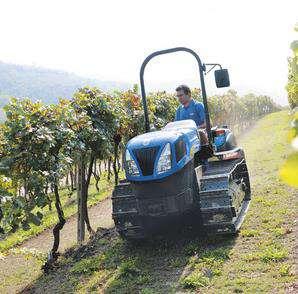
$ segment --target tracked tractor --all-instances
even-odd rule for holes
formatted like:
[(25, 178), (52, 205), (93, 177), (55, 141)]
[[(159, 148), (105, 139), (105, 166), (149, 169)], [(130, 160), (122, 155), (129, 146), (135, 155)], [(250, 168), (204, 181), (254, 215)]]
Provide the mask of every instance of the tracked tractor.
[[(129, 240), (141, 239), (150, 237), (165, 229), (169, 229), (176, 224), (189, 222), (203, 232), (209, 234), (233, 234), (238, 231), (243, 221), (249, 206), (251, 195), (249, 176), (243, 149), (237, 146), (235, 138), (231, 130), (226, 126), (216, 126), (211, 128), (204, 77), (206, 73), (214, 68), (219, 67), (214, 73), (217, 88), (228, 87), (230, 83), (227, 69), (222, 69), (220, 64), (203, 64), (200, 58), (193, 50), (183, 47), (179, 47), (151, 53), (144, 61), (140, 70), (140, 84), (145, 121), (145, 128), (146, 132), (133, 138), (127, 143), (125, 151), (125, 169), (126, 179), (120, 182), (114, 189), (112, 199), (113, 210), (112, 214), (117, 230), (122, 237)], [(157, 56), (177, 52), (179, 51), (190, 53), (195, 59), (198, 65), (201, 90), (205, 113), (208, 144), (203, 145), (196, 125), (193, 120), (186, 120), (170, 122), (159, 131), (150, 131), (148, 112), (144, 80), (144, 73), (146, 66), (151, 59)], [(206, 167), (202, 164), (208, 159), (209, 163)]]

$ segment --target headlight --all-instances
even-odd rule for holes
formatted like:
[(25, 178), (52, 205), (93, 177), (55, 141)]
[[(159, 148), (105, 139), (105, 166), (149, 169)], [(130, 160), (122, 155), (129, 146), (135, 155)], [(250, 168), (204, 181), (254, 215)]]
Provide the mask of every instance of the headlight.
[(171, 169), (171, 152), (170, 143), (167, 143), (163, 149), (158, 161), (157, 166), (157, 173), (162, 173), (167, 171)]
[(137, 166), (135, 162), (131, 156), (129, 151), (127, 149), (126, 151), (126, 155), (125, 155), (127, 170), (130, 175), (134, 176), (138, 176), (140, 174)]

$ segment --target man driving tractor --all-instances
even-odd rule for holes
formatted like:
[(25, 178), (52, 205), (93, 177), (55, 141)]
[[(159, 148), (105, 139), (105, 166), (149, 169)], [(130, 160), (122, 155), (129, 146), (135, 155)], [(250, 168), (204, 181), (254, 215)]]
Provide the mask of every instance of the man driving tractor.
[(194, 120), (198, 128), (204, 128), (206, 127), (205, 120), (205, 115), (204, 108), (203, 104), (192, 99), (191, 95), (191, 91), (189, 87), (185, 85), (181, 85), (176, 88), (176, 95), (179, 100), (181, 104), (178, 108), (176, 112), (175, 121), (190, 119)]
[(189, 87), (185, 85), (181, 85), (176, 88), (176, 95), (181, 105), (177, 108), (175, 117), (175, 121), (190, 119), (194, 120), (199, 130), (200, 140), (202, 145), (208, 144), (208, 140), (205, 131), (206, 125), (205, 116), (205, 112), (203, 103), (194, 100), (191, 96), (191, 91)]

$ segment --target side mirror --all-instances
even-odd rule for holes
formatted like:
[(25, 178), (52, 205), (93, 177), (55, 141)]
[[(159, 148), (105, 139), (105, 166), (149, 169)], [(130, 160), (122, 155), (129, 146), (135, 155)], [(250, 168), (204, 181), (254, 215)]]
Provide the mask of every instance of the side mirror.
[(217, 88), (228, 87), (230, 86), (229, 74), (227, 69), (221, 69), (219, 70), (215, 70), (214, 72), (216, 84)]

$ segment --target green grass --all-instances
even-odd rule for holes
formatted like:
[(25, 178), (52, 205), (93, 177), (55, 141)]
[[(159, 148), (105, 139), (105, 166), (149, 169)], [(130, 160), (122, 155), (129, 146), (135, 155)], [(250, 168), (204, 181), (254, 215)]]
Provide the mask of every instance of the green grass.
[(206, 292), (212, 293), (216, 288), (220, 292), (241, 292), (245, 293), (276, 292), (284, 292), (286, 285), (295, 281), (293, 273), (294, 262), (292, 253), (294, 245), (294, 235), (293, 231), (297, 202), (294, 191), (279, 180), (278, 175), (280, 167), (291, 150), (287, 140), (287, 132), (289, 128), (289, 119), (286, 112), (278, 112), (270, 115), (259, 121), (254, 130), (241, 142), (246, 152), (253, 189), (253, 197), (250, 209), (239, 236), (236, 241), (229, 259), (221, 269), (222, 275), (214, 278), (210, 287)]
[(203, 239), (189, 230), (179, 231), (176, 236), (169, 236), (148, 241), (144, 244), (130, 244), (121, 240), (113, 229), (109, 230), (105, 236), (101, 235), (101, 231), (85, 246), (76, 250), (76, 248), (62, 256), (58, 265), (49, 275), (41, 275), (31, 286), (31, 292), (65, 293), (69, 292), (82, 293), (163, 293), (190, 292), (215, 293), (282, 293), (295, 281), (293, 249), (295, 241), (294, 228), (295, 213), (297, 209), (297, 202), (295, 198), (294, 191), (281, 182), (278, 177), (279, 168), (290, 151), (290, 147), (286, 140), (288, 128), (288, 117), (286, 112), (278, 112), (270, 115), (257, 122), (256, 127), (242, 139), (241, 144), (245, 148), (251, 178), (253, 195), (251, 206), (239, 235), (235, 237), (211, 237)]
[[(44, 215), (41, 225), (37, 226), (33, 224), (30, 224), (30, 229), (26, 231), (20, 228), (16, 232), (9, 235), (3, 240), (1, 240), (0, 245), (0, 252), (4, 252), (13, 247), (22, 243), (26, 240), (32, 237), (37, 235), (46, 229), (51, 227), (56, 224), (58, 219), (56, 213), (55, 206), (53, 205), (52, 211), (49, 210), (48, 206), (43, 209), (42, 211)], [(91, 206), (102, 200), (110, 195), (113, 187), (113, 181), (108, 181), (105, 174), (104, 175), (99, 184), (100, 191), (98, 193), (92, 179), (89, 190), (88, 202), (88, 206)], [(66, 187), (60, 190), (61, 201), (63, 208), (65, 217), (68, 218), (73, 215), (77, 213), (77, 192), (75, 191), (69, 196), (69, 191)]]

